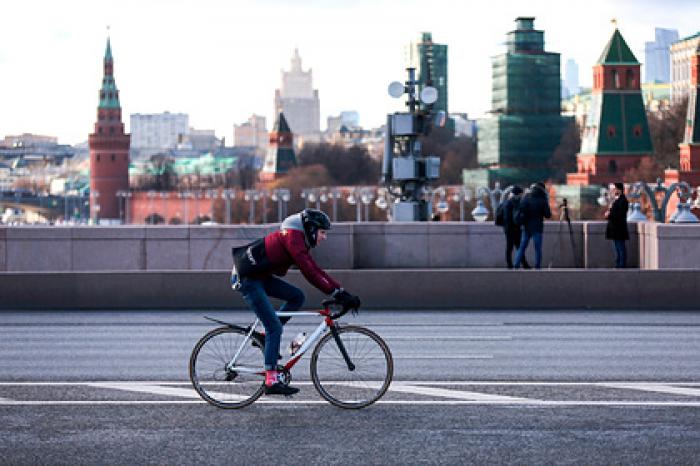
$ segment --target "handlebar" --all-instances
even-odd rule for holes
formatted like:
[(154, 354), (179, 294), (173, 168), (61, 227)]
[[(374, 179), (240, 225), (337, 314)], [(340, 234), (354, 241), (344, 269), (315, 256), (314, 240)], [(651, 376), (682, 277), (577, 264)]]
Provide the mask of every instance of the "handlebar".
[[(327, 299), (322, 301), (322, 305), (329, 314), (328, 315), (333, 321), (345, 315), (348, 311), (352, 311), (354, 315), (358, 312), (359, 308), (354, 308), (348, 307), (339, 302), (334, 299)], [(332, 305), (337, 305), (341, 306), (341, 310), (334, 312), (330, 309)]]

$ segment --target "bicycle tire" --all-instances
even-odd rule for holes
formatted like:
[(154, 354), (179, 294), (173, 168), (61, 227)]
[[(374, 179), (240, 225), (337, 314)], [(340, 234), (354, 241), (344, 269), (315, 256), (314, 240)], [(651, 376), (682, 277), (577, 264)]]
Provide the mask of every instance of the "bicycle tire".
[(348, 409), (359, 409), (371, 405), (383, 396), (389, 387), (393, 376), (393, 358), (387, 345), (377, 334), (367, 328), (356, 326), (341, 326), (336, 328), (350, 359), (355, 366), (354, 370), (350, 370), (331, 332), (327, 333), (317, 344), (313, 351), (310, 366), (311, 377), (316, 389), (322, 397), (335, 406)]
[(260, 367), (260, 373), (242, 374), (226, 370), (226, 365), (234, 356), (236, 352), (241, 346), (247, 334), (246, 330), (229, 327), (219, 327), (205, 334), (196, 344), (191, 355), (189, 365), (189, 372), (191, 383), (198, 394), (207, 402), (220, 408), (229, 409), (236, 409), (250, 405), (262, 395), (264, 387), (263, 362), (263, 343), (255, 336), (251, 334), (250, 339), (258, 343), (256, 348), (250, 340), (246, 342), (238, 358), (245, 366)]

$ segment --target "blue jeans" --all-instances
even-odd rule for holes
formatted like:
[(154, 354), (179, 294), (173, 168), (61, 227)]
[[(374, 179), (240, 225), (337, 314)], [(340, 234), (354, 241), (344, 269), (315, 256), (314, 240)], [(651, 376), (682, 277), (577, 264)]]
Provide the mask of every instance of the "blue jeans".
[(613, 240), (613, 246), (615, 253), (615, 268), (626, 268), (626, 247), (625, 240)]
[(303, 292), (296, 287), (274, 276), (261, 280), (246, 278), (242, 279), (240, 290), (245, 301), (261, 321), (265, 329), (264, 365), (266, 370), (274, 370), (277, 366), (277, 362), (283, 326), (289, 319), (289, 317), (279, 318), (268, 297), (269, 296), (285, 301), (278, 311), (285, 312), (300, 310), (305, 298)]
[(518, 269), (524, 257), (525, 251), (532, 237), (535, 249), (535, 268), (540, 270), (541, 266), (543, 233), (539, 232), (528, 233), (525, 229), (522, 232), (521, 243), (517, 253), (514, 268)]

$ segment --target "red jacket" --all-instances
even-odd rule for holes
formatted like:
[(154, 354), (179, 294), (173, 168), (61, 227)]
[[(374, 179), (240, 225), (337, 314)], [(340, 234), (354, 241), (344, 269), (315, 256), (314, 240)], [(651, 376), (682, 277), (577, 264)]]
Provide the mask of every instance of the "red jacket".
[(265, 237), (265, 252), (272, 266), (271, 274), (284, 276), (292, 265), (297, 265), (305, 278), (314, 286), (326, 294), (329, 294), (342, 286), (318, 266), (310, 254), (302, 231), (291, 229), (285, 229), (271, 233)]

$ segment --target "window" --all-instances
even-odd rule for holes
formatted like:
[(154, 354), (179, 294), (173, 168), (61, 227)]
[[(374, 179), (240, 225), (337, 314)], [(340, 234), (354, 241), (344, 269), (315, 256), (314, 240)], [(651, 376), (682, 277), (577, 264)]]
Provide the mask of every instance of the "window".
[(639, 137), (641, 136), (643, 132), (642, 127), (640, 124), (638, 124), (633, 127), (633, 134), (635, 137)]
[(615, 88), (618, 89), (620, 89), (620, 79), (617, 70), (613, 69), (612, 71), (611, 69), (611, 79)]
[(109, 130), (110, 128), (110, 134), (114, 134), (114, 127), (110, 127)]
[(97, 154), (96, 157), (96, 161), (99, 162), (100, 162), (100, 154)]
[(609, 173), (613, 174), (616, 173), (618, 168), (615, 160), (610, 160), (608, 164), (608, 169)]
[(98, 128), (98, 133), (101, 134), (103, 133), (103, 128), (101, 127)]
[(613, 125), (609, 125), (607, 128), (607, 132), (608, 138), (614, 138), (616, 135), (616, 127)]
[(631, 89), (636, 87), (636, 78), (635, 80), (634, 72), (630, 69), (629, 68), (626, 72), (626, 87)]
[(115, 162), (116, 156), (115, 154), (111, 154), (111, 161), (114, 162)]

